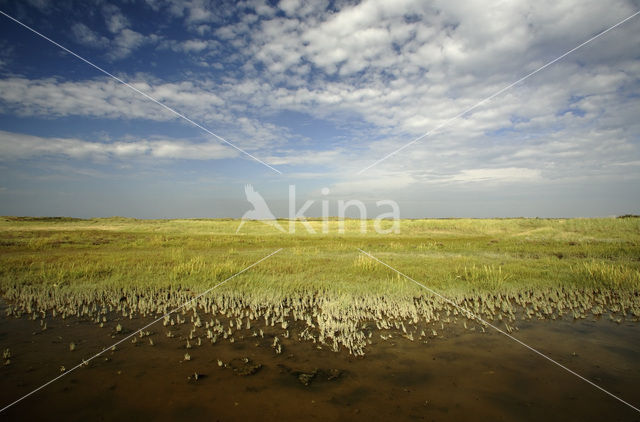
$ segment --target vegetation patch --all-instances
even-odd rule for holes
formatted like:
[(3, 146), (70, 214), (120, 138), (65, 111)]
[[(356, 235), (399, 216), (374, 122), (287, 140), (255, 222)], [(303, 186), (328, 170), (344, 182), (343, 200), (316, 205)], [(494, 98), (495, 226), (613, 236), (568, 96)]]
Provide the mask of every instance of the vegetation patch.
[(237, 220), (139, 220), (118, 218), (82, 220), (18, 220), (6, 217), (0, 224), (0, 293), (9, 304), (7, 314), (17, 317), (40, 318), (83, 318), (102, 326), (116, 320), (163, 315), (278, 249), (282, 251), (164, 320), (168, 338), (174, 325), (192, 324), (191, 345), (200, 342), (234, 341), (236, 335), (264, 338), (264, 328), (278, 329), (268, 340), (275, 354), (283, 353), (282, 338), (294, 338), (336, 351), (345, 350), (355, 355), (364, 354), (374, 335), (384, 340), (396, 335), (423, 342), (435, 337), (445, 324), (460, 321), (470, 330), (486, 329), (446, 302), (358, 251), (364, 250), (477, 315), (513, 330), (519, 320), (602, 317), (618, 322), (640, 318), (640, 219), (592, 219), (402, 220), (400, 234), (384, 235), (375, 233), (372, 220), (367, 222), (370, 230), (361, 234), (359, 221), (346, 221), (346, 233), (337, 235), (337, 221), (330, 221), (329, 234), (322, 234), (321, 221), (311, 221), (317, 234), (309, 234), (300, 224), (295, 234), (284, 234), (261, 222), (246, 222), (241, 234), (236, 234)]

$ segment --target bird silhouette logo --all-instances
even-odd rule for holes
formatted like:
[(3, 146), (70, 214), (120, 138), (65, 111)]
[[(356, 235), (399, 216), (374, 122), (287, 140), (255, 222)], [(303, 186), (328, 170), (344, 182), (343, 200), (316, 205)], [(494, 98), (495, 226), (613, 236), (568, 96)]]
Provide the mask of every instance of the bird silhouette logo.
[(237, 234), (244, 224), (246, 220), (259, 220), (278, 229), (283, 232), (286, 230), (277, 222), (276, 218), (271, 211), (263, 197), (256, 191), (254, 189), (252, 185), (248, 184), (245, 187), (245, 194), (248, 201), (253, 205), (253, 209), (245, 212), (241, 219), (241, 221), (236, 231)]

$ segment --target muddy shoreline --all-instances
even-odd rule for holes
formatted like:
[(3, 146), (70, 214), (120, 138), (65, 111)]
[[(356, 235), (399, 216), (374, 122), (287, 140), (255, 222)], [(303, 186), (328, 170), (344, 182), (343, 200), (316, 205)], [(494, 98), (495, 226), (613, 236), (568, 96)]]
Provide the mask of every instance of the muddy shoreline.
[[(201, 329), (194, 334), (190, 323), (166, 327), (161, 321), (133, 341), (125, 342), (0, 414), (6, 420), (62, 419), (69, 420), (106, 420), (138, 418), (165, 420), (399, 420), (587, 420), (634, 421), (640, 419), (635, 411), (494, 331), (464, 328), (463, 320), (445, 325), (431, 338), (409, 341), (400, 329), (381, 330), (370, 322), (371, 338), (364, 358), (309, 341), (299, 341), (296, 325), (288, 327), (289, 338), (282, 337), (283, 327), (256, 322), (251, 330), (233, 333), (234, 342), (222, 339), (212, 344)], [(0, 347), (10, 349), (10, 362), (0, 368), (0, 391), (4, 406), (70, 368), (153, 320), (149, 318), (112, 318), (101, 329), (93, 320), (78, 318), (45, 318), (46, 330), (38, 319), (7, 317), (4, 312), (0, 318)], [(565, 318), (552, 321), (540, 320), (518, 321), (515, 336), (634, 405), (640, 404), (640, 360), (640, 323), (585, 319), (573, 321)], [(277, 335), (281, 353), (272, 345)], [(264, 336), (250, 334), (261, 329)]]

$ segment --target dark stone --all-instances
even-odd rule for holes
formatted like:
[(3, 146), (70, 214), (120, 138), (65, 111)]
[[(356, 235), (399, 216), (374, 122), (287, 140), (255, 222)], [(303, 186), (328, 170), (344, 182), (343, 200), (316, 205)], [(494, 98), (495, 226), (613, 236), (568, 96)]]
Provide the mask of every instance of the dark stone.
[(303, 385), (308, 386), (309, 386), (311, 382), (316, 375), (317, 374), (317, 370), (314, 371), (310, 373), (301, 373), (298, 375), (298, 379)]
[(231, 367), (235, 374), (239, 376), (250, 376), (256, 373), (262, 368), (262, 364), (252, 362), (251, 360), (245, 357), (246, 358), (236, 358), (232, 359), (229, 363), (229, 367)]

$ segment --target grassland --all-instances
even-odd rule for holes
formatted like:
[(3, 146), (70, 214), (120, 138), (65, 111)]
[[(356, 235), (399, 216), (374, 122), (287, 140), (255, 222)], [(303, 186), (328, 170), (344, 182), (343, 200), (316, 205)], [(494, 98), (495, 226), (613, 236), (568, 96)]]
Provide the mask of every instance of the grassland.
[[(267, 324), (284, 324), (288, 320), (305, 322), (299, 338), (332, 344), (335, 350), (345, 347), (355, 354), (362, 354), (367, 342), (362, 326), (373, 320), (378, 328), (400, 327), (411, 338), (415, 334), (404, 325), (446, 320), (457, 315), (442, 301), (359, 252), (359, 247), (431, 288), (490, 319), (579, 317), (606, 315), (615, 320), (640, 317), (640, 218), (576, 219), (402, 220), (399, 234), (377, 234), (369, 220), (367, 233), (361, 233), (360, 221), (347, 221), (345, 233), (338, 233), (338, 221), (330, 221), (328, 233), (322, 234), (322, 221), (311, 222), (317, 233), (311, 234), (298, 222), (295, 234), (283, 233), (261, 222), (248, 222), (237, 235), (238, 220), (220, 220), (50, 219), (3, 217), (0, 221), (0, 293), (11, 305), (11, 315), (48, 315), (89, 317), (99, 322), (112, 312), (129, 316), (161, 314), (280, 248), (284, 250), (204, 297), (193, 307), (214, 315), (223, 313), (248, 320), (264, 319)], [(425, 334), (416, 328), (415, 337)]]

